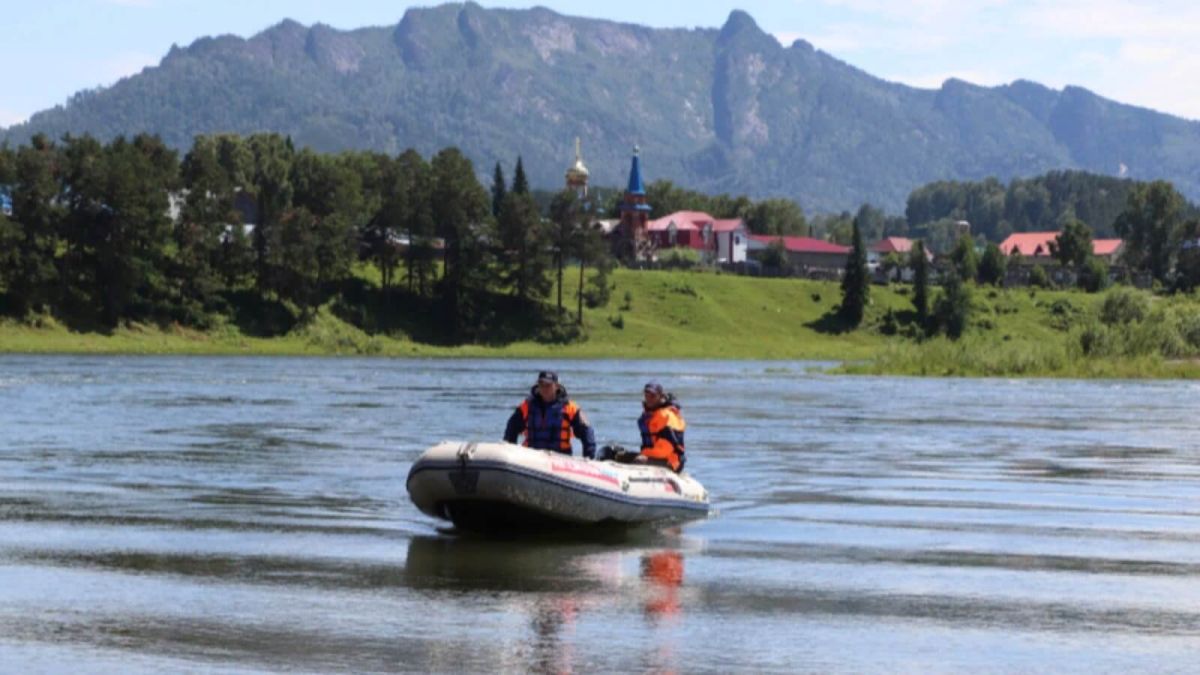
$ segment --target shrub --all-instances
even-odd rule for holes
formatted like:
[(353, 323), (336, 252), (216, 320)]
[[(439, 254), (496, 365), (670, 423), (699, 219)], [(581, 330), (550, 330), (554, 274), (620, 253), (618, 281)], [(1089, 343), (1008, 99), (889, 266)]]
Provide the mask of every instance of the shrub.
[(1114, 351), (1114, 341), (1112, 333), (1105, 325), (1095, 321), (1091, 321), (1080, 331), (1079, 342), (1083, 355), (1091, 357), (1103, 357), (1112, 355)]
[(1029, 278), (1031, 286), (1039, 288), (1052, 288), (1052, 283), (1045, 270), (1041, 265), (1034, 265), (1031, 270)]
[(1048, 310), (1050, 317), (1051, 325), (1057, 329), (1062, 330), (1069, 330), (1080, 310), (1073, 305), (1069, 300), (1061, 298), (1055, 300), (1049, 305)]
[(1193, 309), (1189, 309), (1182, 312), (1180, 317), (1179, 330), (1181, 338), (1192, 348), (1196, 350), (1200, 350), (1200, 312)]
[(1100, 319), (1106, 325), (1112, 325), (1143, 321), (1150, 311), (1150, 298), (1142, 291), (1127, 287), (1117, 287), (1108, 292), (1101, 308)]
[(1108, 268), (1104, 261), (1093, 256), (1088, 258), (1079, 271), (1077, 285), (1086, 292), (1095, 293), (1103, 290), (1109, 285)]
[(958, 339), (964, 333), (967, 326), (972, 307), (970, 291), (952, 270), (944, 280), (942, 292), (935, 305), (934, 314), (938, 328), (945, 331), (946, 335), (952, 339)]
[(880, 333), (884, 335), (891, 336), (895, 335), (899, 330), (899, 323), (894, 311), (889, 308), (884, 315), (880, 325)]
[(688, 269), (698, 266), (700, 262), (700, 253), (693, 249), (676, 247), (669, 249), (658, 257), (659, 261), (665, 268)]

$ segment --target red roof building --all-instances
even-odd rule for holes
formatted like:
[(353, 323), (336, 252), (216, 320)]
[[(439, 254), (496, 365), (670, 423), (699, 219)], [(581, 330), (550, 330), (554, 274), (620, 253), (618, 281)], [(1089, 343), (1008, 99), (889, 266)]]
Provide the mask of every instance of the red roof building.
[[(1005, 255), (1012, 255), (1015, 250), (1025, 257), (1037, 262), (1048, 262), (1052, 260), (1052, 250), (1051, 245), (1060, 233), (1056, 231), (1036, 232), (1014, 233), (1004, 240), (1000, 245), (1001, 252)], [(1123, 250), (1123, 239), (1093, 239), (1093, 255), (1112, 263)]]
[(706, 257), (717, 262), (744, 262), (750, 233), (741, 219), (716, 219), (704, 212), (694, 211), (679, 211), (647, 223), (647, 232), (650, 239), (658, 249), (682, 247), (701, 251)]
[(911, 239), (903, 237), (893, 237), (884, 238), (872, 246), (870, 251), (878, 253), (882, 256), (891, 253), (901, 253), (906, 254), (911, 251), (914, 243)]
[(851, 248), (811, 237), (787, 236), (751, 235), (752, 249), (761, 251), (774, 243), (782, 243), (791, 264), (802, 269), (841, 270), (845, 268)]

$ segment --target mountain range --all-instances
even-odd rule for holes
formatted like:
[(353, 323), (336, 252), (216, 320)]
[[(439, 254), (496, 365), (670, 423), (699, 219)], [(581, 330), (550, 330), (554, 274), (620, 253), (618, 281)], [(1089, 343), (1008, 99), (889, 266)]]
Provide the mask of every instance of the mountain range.
[(520, 154), (533, 187), (558, 188), (573, 158), (573, 138), (580, 137), (593, 185), (623, 185), (634, 144), (639, 145), (646, 180), (667, 179), (699, 191), (795, 198), (809, 212), (853, 209), (865, 201), (899, 212), (912, 189), (934, 180), (1008, 179), (1068, 168), (1139, 179), (1167, 179), (1192, 200), (1200, 199), (1200, 123), (1116, 102), (1075, 86), (1057, 90), (1024, 80), (992, 88), (949, 79), (937, 90), (915, 88), (877, 78), (799, 40), (785, 48), (744, 12), (734, 11), (720, 29), (662, 29), (561, 15), (541, 7), (529, 10), (488, 9), (469, 3), (408, 10), (397, 25), (345, 31), (284, 21), (248, 39), (232, 36), (202, 38), (186, 47), (173, 47), (160, 63), (107, 88), (85, 91), (0, 133), (9, 143), (22, 143), (39, 131), (54, 136), (88, 133), (104, 139), (150, 131), (184, 151), (197, 133), (274, 131), (290, 135), (295, 143), (324, 151), (367, 149), (396, 153), (412, 146), (427, 156), (451, 144), (465, 151), (485, 181), (498, 160), (509, 170)]

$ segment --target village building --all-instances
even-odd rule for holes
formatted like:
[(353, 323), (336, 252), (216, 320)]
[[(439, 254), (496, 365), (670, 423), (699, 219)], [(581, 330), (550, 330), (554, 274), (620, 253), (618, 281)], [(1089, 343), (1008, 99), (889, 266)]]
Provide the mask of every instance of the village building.
[(588, 193), (588, 184), (590, 173), (582, 160), (580, 139), (576, 136), (575, 143), (575, 161), (572, 166), (567, 169), (565, 175), (566, 188), (575, 192), (576, 196), (581, 200), (587, 199)]
[[(895, 254), (901, 257), (905, 265), (916, 241), (905, 237), (890, 236), (885, 238), (874, 244), (868, 249), (867, 256), (868, 267), (872, 269), (880, 263), (890, 254)], [(928, 261), (933, 262), (933, 253), (926, 248), (925, 254)]]
[[(999, 246), (1001, 252), (1008, 257), (1018, 252), (1024, 265), (1052, 265), (1058, 263), (1052, 253), (1052, 244), (1061, 232), (1054, 231), (1015, 233), (1005, 239)], [(1092, 239), (1093, 255), (1110, 265), (1117, 263), (1125, 247), (1122, 239)]]
[(749, 248), (751, 253), (764, 251), (774, 243), (782, 244), (790, 266), (795, 271), (806, 276), (837, 276), (845, 269), (851, 249), (849, 247), (810, 237), (762, 235), (749, 235)]
[(627, 188), (619, 206), (620, 221), (614, 231), (612, 241), (614, 254), (618, 259), (637, 262), (653, 260), (655, 256), (654, 245), (648, 234), (648, 224), (651, 207), (647, 202), (640, 164), (639, 148), (634, 146)]
[(717, 219), (705, 212), (693, 211), (679, 211), (649, 222), (647, 226), (648, 236), (657, 249), (681, 247), (698, 251), (706, 262), (727, 263), (745, 263), (749, 239), (749, 231), (742, 219)]

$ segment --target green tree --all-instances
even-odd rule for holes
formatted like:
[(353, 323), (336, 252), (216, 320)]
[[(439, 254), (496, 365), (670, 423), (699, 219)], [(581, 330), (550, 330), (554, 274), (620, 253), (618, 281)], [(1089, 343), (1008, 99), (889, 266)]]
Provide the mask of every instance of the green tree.
[[(599, 228), (584, 226), (581, 230), (576, 242), (577, 248), (575, 254), (579, 262), (579, 289), (577, 295), (577, 324), (583, 325), (583, 306), (585, 302), (591, 307), (598, 307), (606, 305), (610, 297), (609, 276), (614, 266), (608, 242)], [(595, 272), (584, 287), (585, 270), (590, 266)]]
[(760, 259), (763, 266), (768, 269), (782, 272), (788, 265), (788, 257), (786, 249), (782, 239), (774, 239), (768, 245), (761, 255)]
[(981, 284), (1003, 285), (1006, 275), (1008, 261), (995, 242), (989, 242), (980, 261), (978, 271), (978, 279)]
[(1095, 293), (1104, 290), (1109, 285), (1108, 266), (1099, 257), (1089, 256), (1079, 269), (1077, 284), (1080, 288), (1090, 293)]
[(869, 281), (866, 264), (866, 253), (860, 228), (856, 222), (852, 226), (852, 243), (841, 285), (842, 293), (842, 300), (839, 310), (839, 316), (849, 327), (857, 327), (862, 321), (866, 306), (869, 300)]
[(450, 147), (440, 151), (432, 160), (432, 210), (437, 233), (444, 239), (444, 265), (440, 291), (443, 308), (447, 315), (456, 338), (463, 339), (479, 328), (484, 319), (483, 292), (494, 285), (491, 275), (489, 245), (493, 238), (489, 225), (490, 211), (489, 195), (476, 178), (473, 166), (458, 148)]
[(285, 213), (291, 208), (294, 191), (291, 181), (291, 166), (295, 153), (290, 139), (276, 134), (255, 134), (248, 139), (248, 145), (253, 157), (254, 165), (252, 180), (253, 193), (255, 197), (257, 221), (254, 225), (252, 241), (255, 254), (256, 282), (260, 290), (268, 290), (272, 285), (267, 243), (273, 236), (271, 229), (280, 223)]
[(865, 241), (877, 241), (883, 238), (887, 224), (887, 215), (880, 209), (870, 204), (863, 203), (856, 213), (854, 219), (863, 235)]
[(849, 212), (842, 212), (841, 214), (824, 216), (815, 218), (812, 225), (813, 236), (822, 237), (829, 241), (842, 245), (851, 245), (853, 240), (853, 219)]
[(512, 184), (512, 192), (518, 194), (529, 194), (529, 184), (523, 166), (523, 160), (519, 155), (514, 172), (514, 176)]
[(507, 189), (503, 172), (500, 162), (497, 160), (493, 174), (493, 182), (491, 190), (492, 203), (492, 214), (494, 218), (499, 218), (504, 199), (507, 193)]
[(173, 228), (169, 215), (169, 195), (178, 185), (179, 171), (178, 156), (156, 137), (140, 135), (129, 141), (121, 136), (105, 147), (89, 137), (65, 139), (68, 170), (70, 236), (68, 240), (68, 255), (73, 273), (69, 283), (81, 299), (96, 302), (99, 320), (105, 325), (113, 326), (123, 319), (165, 318), (180, 309), (169, 280), (168, 257)]
[(46, 311), (56, 303), (56, 288), (59, 282), (57, 260), (61, 232), (65, 215), (60, 194), (62, 150), (42, 134), (33, 137), (30, 145), (19, 148), (14, 156), (9, 154), (9, 172), (12, 182), (12, 216), (3, 227), (0, 255), (0, 283), (7, 291), (10, 312), (21, 317), (30, 311)]
[(1192, 219), (1182, 227), (1181, 241), (1176, 272), (1175, 287), (1177, 291), (1190, 292), (1200, 285), (1200, 220)]
[(923, 327), (928, 326), (929, 312), (929, 262), (927, 258), (923, 242), (919, 240), (914, 243), (911, 251), (909, 264), (914, 272), (914, 287), (913, 302), (918, 321)]
[(1155, 181), (1148, 184), (1140, 184), (1129, 193), (1125, 210), (1117, 217), (1116, 229), (1125, 240), (1125, 258), (1141, 269), (1148, 270), (1156, 280), (1165, 281), (1172, 264), (1174, 252), (1179, 238), (1184, 200), (1168, 181)]
[(207, 313), (224, 309), (220, 294), (225, 288), (237, 284), (248, 271), (249, 251), (240, 213), (234, 205), (240, 186), (248, 182), (254, 160), (238, 136), (216, 136), (197, 136), (182, 163), (181, 174), (185, 196), (179, 219), (174, 226), (173, 237), (175, 248), (173, 276), (180, 282), (181, 304), (190, 321), (205, 323)]
[(973, 239), (966, 235), (962, 235), (957, 241), (951, 253), (951, 260), (960, 280), (974, 280), (978, 274), (978, 260)]
[(796, 202), (788, 199), (766, 199), (755, 203), (750, 207), (744, 218), (750, 232), (761, 235), (777, 235), (806, 236), (809, 231), (808, 224), (801, 208)]
[(435, 230), (433, 204), (433, 175), (431, 166), (414, 149), (409, 149), (396, 160), (397, 180), (393, 201), (387, 202), (394, 211), (394, 221), (406, 235), (405, 261), (409, 293), (416, 292), (423, 296), (427, 294), (427, 283), (434, 275), (434, 241)]
[[(547, 228), (543, 226), (537, 206), (530, 194), (513, 192), (505, 195), (498, 220), (499, 246), (498, 258), (501, 282), (510, 288), (514, 296), (527, 305), (535, 300), (543, 298), (549, 293), (550, 285), (546, 275), (550, 265)], [(559, 295), (561, 304), (561, 265)]]
[(320, 287), (319, 236), (317, 218), (304, 207), (293, 207), (286, 210), (267, 233), (266, 249), (270, 274), (270, 289), (280, 298), (294, 303), (308, 316), (320, 301)]
[(960, 278), (955, 270), (950, 270), (943, 279), (942, 290), (936, 303), (935, 310), (936, 325), (952, 339), (958, 339), (965, 332), (972, 309), (972, 301), (970, 291)]
[[(295, 190), (294, 205), (311, 216), (315, 242), (315, 286), (302, 296), (305, 301), (300, 306), (311, 309), (323, 302), (323, 294), (348, 277), (357, 254), (357, 234), (368, 223), (366, 195), (361, 173), (356, 167), (356, 155), (347, 153), (340, 155), (320, 155), (306, 148), (296, 155), (292, 164), (291, 181)], [(301, 214), (292, 221), (298, 225), (309, 226), (307, 216)], [(295, 264), (299, 262), (283, 259), (282, 264)]]
[(1039, 288), (1049, 288), (1053, 285), (1043, 266), (1039, 264), (1034, 264), (1031, 269), (1029, 279), (1030, 285)]
[(579, 241), (585, 230), (581, 211), (582, 207), (573, 191), (564, 189), (555, 196), (550, 209), (550, 226), (548, 236), (553, 259), (553, 264), (556, 274), (557, 296), (557, 307), (561, 311), (563, 307), (563, 282), (564, 270), (568, 257), (578, 252), (581, 247)]
[(1071, 217), (1066, 222), (1062, 230), (1050, 244), (1051, 254), (1059, 263), (1065, 267), (1077, 268), (1082, 266), (1092, 254), (1093, 250), (1092, 241), (1092, 231), (1085, 223)]

